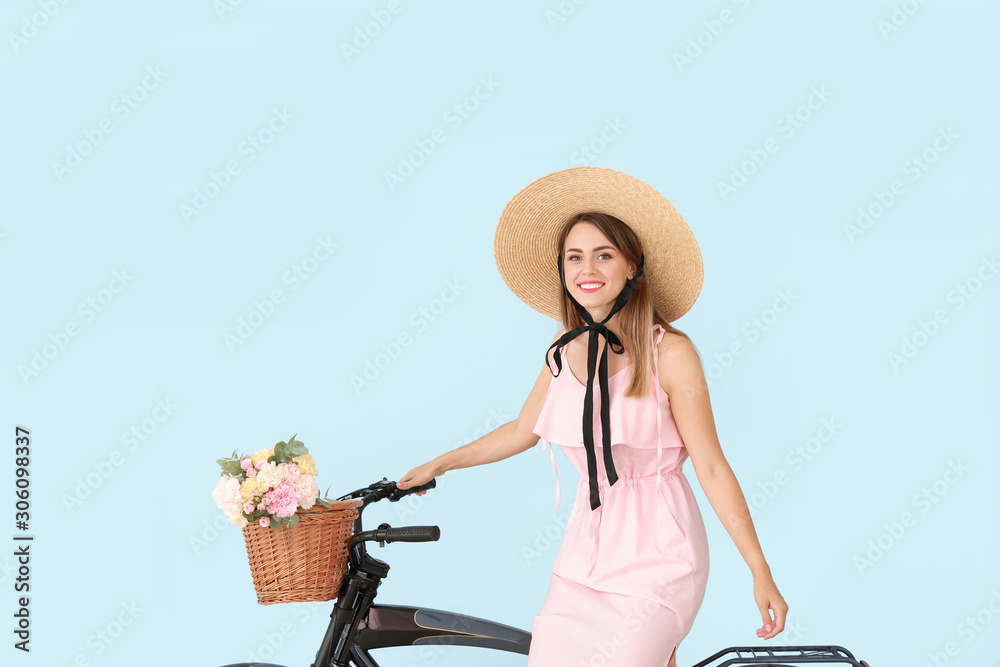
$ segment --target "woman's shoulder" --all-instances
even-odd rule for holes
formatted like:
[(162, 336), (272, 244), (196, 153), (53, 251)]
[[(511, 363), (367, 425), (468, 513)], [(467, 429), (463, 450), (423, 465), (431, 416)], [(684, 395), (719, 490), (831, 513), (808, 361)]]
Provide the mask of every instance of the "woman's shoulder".
[(657, 355), (661, 358), (668, 356), (686, 356), (692, 354), (696, 354), (695, 350), (689, 338), (682, 334), (665, 330), (660, 324), (655, 325), (656, 334), (659, 338), (656, 348)]

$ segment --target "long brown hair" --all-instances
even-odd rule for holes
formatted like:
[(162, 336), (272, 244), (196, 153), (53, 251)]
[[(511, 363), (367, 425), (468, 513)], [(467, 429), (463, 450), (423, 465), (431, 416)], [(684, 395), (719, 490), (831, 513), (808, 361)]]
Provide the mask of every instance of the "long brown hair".
[[(651, 390), (653, 343), (652, 327), (659, 323), (666, 331), (684, 336), (690, 341), (690, 336), (669, 324), (654, 306), (646, 278), (649, 270), (646, 266), (628, 302), (616, 313), (622, 337), (622, 343), (631, 356), (632, 377), (625, 395), (632, 397), (643, 397)], [(625, 257), (626, 261), (638, 266), (643, 249), (637, 236), (627, 224), (612, 215), (598, 212), (586, 212), (573, 217), (564, 224), (557, 237), (557, 249), (560, 254), (564, 254), (566, 239), (572, 227), (581, 222), (589, 222), (595, 225)], [(566, 295), (565, 290), (560, 290), (561, 318), (567, 331), (586, 324)], [(611, 354), (609, 348), (602, 353)], [(602, 350), (606, 342), (601, 341)]]

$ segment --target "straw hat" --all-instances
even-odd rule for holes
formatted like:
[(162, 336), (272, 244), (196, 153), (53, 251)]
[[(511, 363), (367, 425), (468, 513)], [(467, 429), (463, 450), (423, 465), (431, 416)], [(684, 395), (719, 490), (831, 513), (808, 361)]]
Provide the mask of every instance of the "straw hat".
[(538, 312), (561, 321), (560, 296), (562, 289), (557, 262), (560, 249), (556, 247), (559, 229), (570, 218), (580, 213), (594, 211), (613, 215), (629, 225), (639, 238), (645, 255), (645, 275), (656, 308), (668, 322), (676, 321), (691, 308), (699, 295), (703, 281), (703, 265), (700, 251), (693, 234), (681, 216), (665, 197), (641, 180), (612, 169), (590, 166), (580, 166), (551, 173), (532, 182), (515, 195), (503, 209), (495, 232), (494, 249), (496, 263), (503, 280), (516, 296)]

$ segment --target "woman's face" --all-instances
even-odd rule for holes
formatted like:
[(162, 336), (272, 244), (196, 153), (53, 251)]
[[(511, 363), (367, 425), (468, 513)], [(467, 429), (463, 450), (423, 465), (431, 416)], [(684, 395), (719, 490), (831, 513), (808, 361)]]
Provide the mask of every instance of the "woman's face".
[(563, 256), (563, 263), (566, 286), (572, 296), (592, 314), (596, 321), (603, 319), (613, 306), (618, 295), (635, 268), (601, 231), (596, 225), (588, 222), (580, 222), (573, 226), (567, 236)]

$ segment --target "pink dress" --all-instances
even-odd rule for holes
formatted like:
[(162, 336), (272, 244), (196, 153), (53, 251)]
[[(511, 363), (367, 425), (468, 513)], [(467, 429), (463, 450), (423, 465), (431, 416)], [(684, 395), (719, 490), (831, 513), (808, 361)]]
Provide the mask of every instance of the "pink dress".
[[(570, 371), (564, 347), (561, 373), (551, 379), (547, 398), (533, 432), (543, 439), (543, 448), (557, 444), (581, 476), (574, 503), (554, 565), (549, 588), (539, 613), (533, 619), (528, 667), (588, 667), (592, 665), (631, 667), (676, 667), (676, 647), (689, 632), (705, 595), (709, 568), (708, 542), (702, 517), (682, 467), (688, 455), (671, 414), (668, 396), (659, 385), (655, 353), (652, 392), (641, 398), (625, 397), (632, 365), (609, 377), (611, 439), (618, 482), (609, 487), (603, 463), (599, 391), (594, 391), (594, 429), (601, 505), (591, 511), (582, 425), (585, 386)], [(657, 345), (665, 332), (658, 324), (653, 328)], [(559, 506), (558, 476), (556, 480), (556, 510)], [(555, 458), (550, 448), (550, 457), (557, 474)]]

